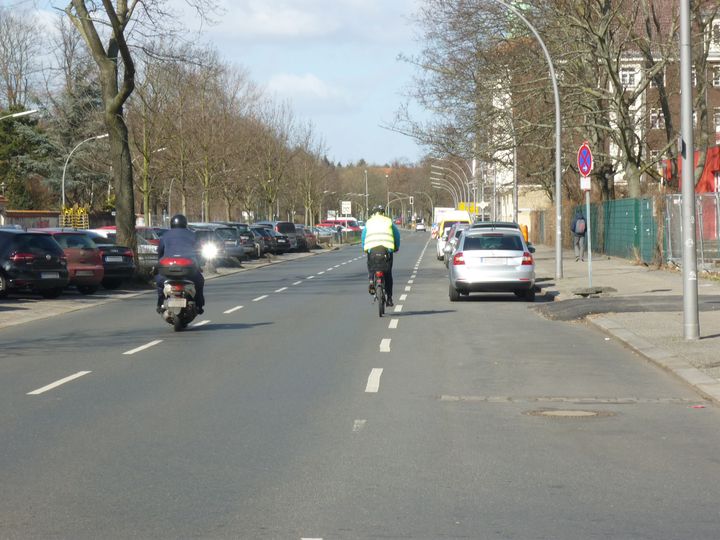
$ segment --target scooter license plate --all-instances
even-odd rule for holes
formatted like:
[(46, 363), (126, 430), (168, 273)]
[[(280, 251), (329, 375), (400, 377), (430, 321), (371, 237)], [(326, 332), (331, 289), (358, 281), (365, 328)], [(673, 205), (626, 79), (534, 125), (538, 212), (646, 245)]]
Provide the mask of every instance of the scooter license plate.
[(185, 298), (181, 298), (171, 297), (172, 298), (168, 298), (167, 305), (171, 308), (185, 308), (187, 305), (187, 301)]

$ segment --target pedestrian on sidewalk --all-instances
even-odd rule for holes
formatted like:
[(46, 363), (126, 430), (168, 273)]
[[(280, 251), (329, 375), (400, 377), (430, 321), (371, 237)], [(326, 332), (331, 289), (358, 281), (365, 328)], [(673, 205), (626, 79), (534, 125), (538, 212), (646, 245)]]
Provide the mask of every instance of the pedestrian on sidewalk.
[(586, 221), (581, 210), (577, 209), (571, 225), (571, 229), (573, 236), (573, 246), (576, 262), (582, 260), (584, 262), (585, 250)]

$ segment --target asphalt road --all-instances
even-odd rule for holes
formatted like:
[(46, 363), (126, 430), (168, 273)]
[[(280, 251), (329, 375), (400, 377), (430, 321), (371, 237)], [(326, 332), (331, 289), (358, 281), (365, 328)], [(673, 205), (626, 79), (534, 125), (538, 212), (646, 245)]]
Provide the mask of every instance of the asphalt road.
[(407, 233), (395, 261), (395, 307), (381, 320), (367, 293), (364, 259), (356, 247), (208, 281), (206, 313), (186, 332), (176, 333), (155, 314), (152, 293), (0, 330), (0, 538), (259, 538), (282, 539), (440, 538), (565, 539), (593, 538), (716, 539), (720, 530), (719, 411), (688, 387), (584, 324), (548, 320), (513, 295), (485, 295), (450, 304), (445, 271), (425, 233)]

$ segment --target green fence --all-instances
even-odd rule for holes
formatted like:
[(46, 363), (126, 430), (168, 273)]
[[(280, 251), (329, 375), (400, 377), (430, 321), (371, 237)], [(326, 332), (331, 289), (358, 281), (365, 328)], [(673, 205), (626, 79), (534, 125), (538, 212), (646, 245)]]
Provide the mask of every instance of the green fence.
[[(648, 197), (640, 199), (620, 199), (591, 205), (589, 222), (592, 239), (592, 249), (594, 253), (602, 253), (612, 256), (627, 258), (638, 258), (647, 263), (651, 263), (655, 259), (657, 232), (657, 225), (654, 215), (654, 201)], [(574, 208), (573, 213), (579, 209), (585, 214), (585, 205)]]

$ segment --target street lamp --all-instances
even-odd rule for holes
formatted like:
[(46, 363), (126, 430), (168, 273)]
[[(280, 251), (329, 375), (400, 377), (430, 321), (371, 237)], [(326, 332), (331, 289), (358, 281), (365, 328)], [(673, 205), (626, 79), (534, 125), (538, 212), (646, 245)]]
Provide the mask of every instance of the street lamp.
[[(443, 170), (445, 172), (440, 172), (437, 170), (431, 170), (431, 175), (435, 175), (435, 179), (443, 179), (450, 181), (454, 184), (463, 200), (468, 201), (469, 197), (469, 190), (466, 192), (466, 185), (457, 173), (451, 169), (444, 167), (432, 164), (431, 168)], [(445, 173), (448, 172), (454, 175), (449, 177)]]
[(81, 145), (89, 141), (106, 138), (110, 135), (107, 133), (104, 134), (88, 138), (84, 140), (79, 143), (72, 149), (67, 158), (64, 165), (62, 179), (62, 188), (61, 186), (62, 194), (62, 203), (61, 210), (65, 208), (65, 178), (67, 166), (71, 156)]
[(30, 115), (35, 113), (39, 111), (37, 109), (33, 109), (31, 110), (25, 111), (11, 114), (1, 117), (0, 116), (0, 120), (2, 120), (10, 118), (15, 118)]

